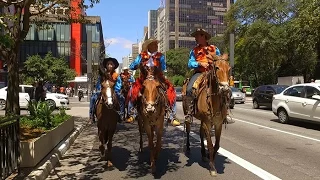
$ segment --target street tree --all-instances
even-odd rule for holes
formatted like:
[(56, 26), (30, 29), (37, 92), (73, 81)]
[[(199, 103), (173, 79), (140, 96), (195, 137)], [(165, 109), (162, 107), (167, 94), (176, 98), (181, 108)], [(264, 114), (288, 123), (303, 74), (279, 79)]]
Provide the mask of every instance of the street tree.
[(22, 76), (24, 83), (33, 83), (37, 80), (42, 79), (46, 82), (48, 82), (59, 86), (63, 86), (67, 85), (67, 81), (69, 80), (73, 80), (75, 78), (76, 74), (75, 70), (69, 68), (69, 66), (66, 61), (67, 60), (63, 57), (54, 57), (51, 52), (49, 52), (43, 58), (39, 55), (37, 55), (29, 56), (25, 63), (24, 64), (24, 71), (22, 75)]
[[(298, 75), (303, 75), (308, 78), (314, 69), (316, 60), (315, 52), (319, 31), (319, 5), (316, 7), (317, 1), (309, 0), (305, 1), (301, 0), (286, 0), (282, 1), (274, 0), (265, 0), (262, 4), (260, 1), (242, 0), (238, 0), (230, 9), (226, 16), (228, 27), (225, 36), (232, 32), (236, 34), (235, 53), (235, 78), (244, 80), (245, 79), (254, 80), (256, 85), (270, 83), (276, 83), (277, 76)], [(309, 18), (309, 22), (304, 20)]]
[[(83, 0), (75, 1), (61, 0), (0, 0), (0, 8), (4, 10), (0, 15), (0, 28), (4, 35), (1, 35), (0, 48), (0, 57), (6, 62), (8, 69), (8, 89), (6, 105), (6, 114), (20, 114), (19, 97), (19, 63), (17, 59), (17, 55), (20, 49), (20, 44), (25, 38), (29, 31), (30, 25), (33, 23), (39, 25), (44, 23), (50, 11), (53, 12), (58, 6), (68, 7), (70, 13), (58, 15), (59, 19), (68, 22), (76, 22), (80, 23), (85, 21), (80, 9), (78, 8), (86, 9), (93, 6), (94, 4), (99, 2), (99, 0), (88, 0), (89, 4), (85, 4)], [(2, 41), (3, 38), (6, 41)]]

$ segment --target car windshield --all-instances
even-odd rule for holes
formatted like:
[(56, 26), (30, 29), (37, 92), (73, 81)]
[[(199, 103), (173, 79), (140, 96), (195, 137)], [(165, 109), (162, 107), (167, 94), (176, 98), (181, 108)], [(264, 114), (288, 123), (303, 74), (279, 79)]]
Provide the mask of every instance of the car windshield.
[(288, 87), (290, 86), (274, 86), (273, 88), (275, 89), (276, 93), (277, 94), (281, 93), (283, 91)]
[(236, 88), (233, 87), (231, 88), (232, 92), (240, 92), (240, 90)]
[(182, 88), (180, 87), (175, 87), (175, 91), (177, 92), (181, 92), (182, 90)]

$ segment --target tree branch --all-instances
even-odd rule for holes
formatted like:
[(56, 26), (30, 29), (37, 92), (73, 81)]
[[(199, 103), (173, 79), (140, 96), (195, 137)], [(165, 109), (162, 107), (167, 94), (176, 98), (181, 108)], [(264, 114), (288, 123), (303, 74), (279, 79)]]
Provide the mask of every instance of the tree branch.
[(56, 0), (52, 2), (53, 3), (39, 10), (34, 12), (30, 12), (31, 14), (31, 16), (33, 16), (41, 14), (50, 9), (57, 4), (61, 3), (63, 1), (61, 0)]
[(22, 28), (20, 36), (20, 39), (24, 39), (27, 35), (29, 31), (30, 27), (30, 16), (31, 16), (30, 12), (30, 8), (32, 1), (33, 0), (28, 0), (26, 1), (24, 6), (25, 10), (22, 21), (23, 28)]

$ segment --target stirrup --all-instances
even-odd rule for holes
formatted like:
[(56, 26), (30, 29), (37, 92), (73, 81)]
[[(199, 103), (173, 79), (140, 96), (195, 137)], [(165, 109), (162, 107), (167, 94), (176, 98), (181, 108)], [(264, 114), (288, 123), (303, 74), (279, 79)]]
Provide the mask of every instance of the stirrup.
[(185, 122), (189, 122), (191, 125), (193, 122), (193, 116), (189, 114), (185, 116)]

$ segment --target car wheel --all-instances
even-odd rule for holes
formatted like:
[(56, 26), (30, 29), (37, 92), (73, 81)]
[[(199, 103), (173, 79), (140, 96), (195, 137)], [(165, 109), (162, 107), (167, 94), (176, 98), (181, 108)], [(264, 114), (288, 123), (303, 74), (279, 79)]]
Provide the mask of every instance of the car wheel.
[(56, 109), (56, 104), (54, 100), (48, 99), (50, 100), (46, 100), (46, 101), (51, 108), (52, 106), (52, 109)]
[(253, 100), (253, 107), (254, 109), (258, 109), (259, 107), (259, 105), (257, 101), (255, 100)]
[(2, 99), (0, 99), (0, 108), (1, 110), (5, 110), (6, 105), (6, 101)]
[(289, 117), (285, 109), (284, 108), (280, 108), (278, 111), (278, 118), (280, 122), (284, 124), (288, 122), (289, 121)]

